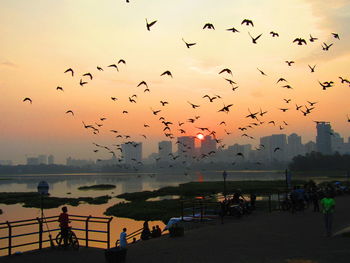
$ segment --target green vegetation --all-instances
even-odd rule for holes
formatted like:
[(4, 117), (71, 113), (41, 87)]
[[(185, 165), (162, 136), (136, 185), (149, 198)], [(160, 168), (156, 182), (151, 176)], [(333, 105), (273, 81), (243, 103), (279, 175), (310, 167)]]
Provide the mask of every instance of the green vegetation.
[[(103, 204), (108, 202), (111, 197), (107, 195), (105, 196), (96, 197), (94, 198), (90, 197), (68, 198), (55, 197), (45, 196), (43, 199), (43, 208), (56, 208), (60, 206), (65, 204), (73, 206), (77, 206), (81, 203), (98, 204)], [(0, 203), (7, 204), (12, 204), (23, 203), (23, 207), (30, 207), (41, 208), (41, 197), (39, 193), (33, 192), (4, 192), (0, 194)]]
[[(151, 191), (147, 191), (132, 193), (127, 193), (121, 194), (116, 197), (122, 198), (128, 201), (141, 201), (160, 196), (171, 195), (179, 195), (182, 199), (191, 198), (198, 196), (206, 196), (213, 195), (218, 193), (223, 192), (224, 185), (222, 181), (216, 181), (214, 182), (193, 182), (181, 184), (175, 187), (164, 187), (157, 190)], [(253, 192), (256, 194), (267, 193), (275, 193), (281, 190), (285, 190), (286, 185), (285, 181), (273, 181), (226, 181), (226, 188), (228, 193), (234, 193), (238, 188), (242, 192), (246, 193)], [(292, 184), (304, 184), (306, 181), (298, 180), (294, 180)]]
[(108, 190), (116, 188), (116, 186), (115, 185), (105, 184), (101, 184), (97, 185), (87, 186), (82, 186), (77, 189), (79, 190)]
[[(120, 203), (108, 208), (105, 213), (107, 215), (111, 215), (130, 218), (138, 220), (161, 220), (166, 223), (171, 217), (178, 216), (181, 214), (181, 208), (179, 200), (146, 201), (147, 199), (161, 196), (172, 195), (176, 195), (180, 196), (180, 199), (193, 199), (198, 196), (212, 196), (222, 192), (224, 185), (222, 181), (217, 182), (193, 182), (181, 184), (176, 187), (164, 187), (154, 191), (147, 191), (132, 193), (126, 193), (116, 196), (131, 202), (125, 203), (126, 202)], [(253, 192), (258, 195), (261, 194), (274, 193), (285, 190), (286, 185), (285, 181), (227, 181), (226, 184), (227, 193), (232, 193), (239, 189), (243, 193), (248, 193)], [(294, 180), (292, 184), (304, 184), (306, 181)]]
[(137, 220), (161, 220), (166, 223), (170, 218), (176, 215), (181, 215), (181, 208), (178, 200), (162, 200), (160, 201), (137, 201), (129, 203), (120, 203), (108, 208), (105, 213), (105, 215), (122, 217), (131, 218)]

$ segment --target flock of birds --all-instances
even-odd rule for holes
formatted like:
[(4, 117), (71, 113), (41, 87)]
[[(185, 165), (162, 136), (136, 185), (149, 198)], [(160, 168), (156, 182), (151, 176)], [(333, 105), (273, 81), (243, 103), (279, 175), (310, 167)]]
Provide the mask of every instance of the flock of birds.
[[(208, 127), (201, 127), (197, 126), (197, 122), (200, 117), (199, 115), (178, 121), (168, 120), (162, 115), (165, 111), (167, 106), (170, 102), (165, 100), (161, 100), (158, 106), (150, 107), (150, 114), (156, 116), (159, 121), (163, 126), (162, 131), (165, 137), (171, 140), (175, 140), (176, 144), (182, 144), (180, 148), (182, 152), (177, 155), (169, 154), (169, 158), (173, 160), (174, 164), (168, 164), (172, 167), (181, 154), (194, 161), (198, 161), (215, 155), (216, 151), (211, 151), (207, 153), (203, 153), (199, 156), (193, 154), (194, 150), (189, 145), (185, 145), (180, 141), (176, 140), (177, 135), (183, 136), (187, 134), (184, 127), (185, 123), (189, 123), (200, 132), (213, 137), (221, 149), (225, 148), (222, 138), (218, 138), (215, 130)], [(123, 165), (123, 150), (121, 146), (122, 143), (129, 144), (135, 147), (139, 146), (135, 136), (124, 134), (117, 130), (113, 129), (108, 131), (115, 136), (113, 137), (118, 141), (110, 146), (103, 145), (93, 142), (94, 147), (93, 152), (97, 153), (102, 151), (106, 151), (116, 158), (121, 166)], [(269, 125), (276, 126), (279, 130), (283, 130), (288, 124), (285, 120), (279, 123), (275, 120), (268, 120), (264, 119), (269, 112), (260, 108), (257, 112), (249, 109), (244, 117), (250, 121), (248, 125), (238, 128), (242, 136), (254, 140), (255, 138), (249, 134), (249, 130), (264, 125)], [(277, 109), (283, 113), (294, 110), (304, 116), (311, 115), (318, 102), (308, 100), (302, 104), (292, 103), (291, 98), (283, 98), (284, 106)], [(62, 72), (73, 78), (77, 78), (79, 85), (83, 87), (89, 84), (94, 78), (93, 73), (87, 72), (78, 77), (73, 68), (69, 68)], [(240, 86), (232, 79), (233, 75), (232, 70), (228, 68), (224, 68), (218, 72), (218, 76), (224, 76), (224, 80), (228, 83), (234, 93)], [(83, 128), (90, 131), (97, 136), (103, 128), (106, 117), (100, 117), (94, 124), (87, 124), (82, 120)], [(108, 65), (106, 67), (96, 66), (97, 71), (104, 71), (108, 69), (118, 71), (122, 67), (127, 67), (127, 62), (123, 59), (119, 59), (117, 63)], [(302, 46), (317, 42), (318, 38), (314, 37), (310, 34), (308, 39), (298, 37), (291, 41), (291, 44)], [(223, 99), (220, 95), (216, 94), (212, 95), (207, 94), (203, 94), (202, 99), (208, 103), (212, 103)], [(293, 86), (283, 77), (276, 79), (276, 84), (281, 85), (281, 88), (293, 90)], [(227, 114), (232, 110), (233, 103), (225, 104), (217, 108), (217, 112)], [(136, 87), (143, 90), (143, 93), (151, 93), (150, 85), (143, 80), (138, 83)], [(334, 86), (335, 82), (331, 80), (327, 81), (318, 81), (321, 89), (326, 90)], [(146, 18), (146, 29), (151, 32), (159, 21), (155, 20), (150, 22)], [(241, 23), (241, 27), (254, 27), (254, 22), (249, 19), (244, 19)], [(258, 40), (262, 37), (263, 33), (253, 37), (249, 31), (248, 33), (253, 44), (258, 44)], [(335, 44), (323, 42), (321, 46), (323, 51), (327, 52)], [(132, 94), (127, 98), (130, 103), (138, 103), (138, 94)], [(218, 123), (216, 128), (225, 127), (224, 131), (227, 136), (233, 133), (226, 130), (226, 122), (222, 121)], [(344, 77), (339, 76), (339, 84), (350, 86), (350, 81)], [(182, 38), (186, 48), (195, 48), (196, 42), (189, 42)], [(194, 111), (202, 106), (187, 100), (189, 107)], [(166, 69), (160, 76), (163, 77), (174, 78), (173, 73)], [(216, 30), (215, 26), (211, 23), (207, 23), (203, 26), (203, 30)], [(138, 170), (142, 163), (134, 159), (135, 163), (131, 168)], [(335, 42), (340, 40), (339, 33), (330, 33)], [(232, 27), (225, 30), (235, 33), (241, 33), (236, 27)], [(317, 70), (317, 65), (308, 65), (311, 74)], [(278, 38), (280, 33), (272, 31), (268, 34), (273, 38)], [(291, 60), (285, 61), (288, 67), (292, 67), (296, 62)], [(74, 110), (70, 109), (64, 113), (72, 116), (76, 116)], [(22, 102), (34, 103), (31, 97), (25, 97)], [(262, 69), (257, 68), (258, 72), (265, 77), (269, 77)], [(64, 88), (58, 85), (55, 89), (59, 92), (64, 92)], [(244, 154), (240, 152), (236, 154), (236, 158), (245, 158)], [(254, 149), (259, 151), (264, 149), (265, 145), (260, 145)], [(181, 165), (185, 166), (190, 161), (187, 159), (183, 160)], [(280, 147), (276, 147), (273, 152), (284, 151)], [(142, 127), (146, 129), (151, 126), (145, 122)], [(118, 102), (119, 98), (115, 97), (109, 97), (113, 101)], [(140, 134), (143, 139), (147, 139), (147, 134)], [(123, 110), (121, 114), (128, 114), (128, 110)], [(161, 161), (160, 157), (156, 157), (156, 162)], [(350, 118), (347, 114), (347, 121), (350, 122)]]

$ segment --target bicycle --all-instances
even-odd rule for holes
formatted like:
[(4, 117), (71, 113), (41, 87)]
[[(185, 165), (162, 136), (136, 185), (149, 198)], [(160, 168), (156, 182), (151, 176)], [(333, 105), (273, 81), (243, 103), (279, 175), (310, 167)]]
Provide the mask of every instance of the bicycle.
[[(76, 250), (80, 249), (79, 248), (79, 243), (78, 239), (76, 235), (72, 230), (70, 226), (68, 229), (67, 238), (67, 247), (71, 247)], [(64, 247), (64, 240), (61, 232), (59, 232), (56, 237), (55, 239), (58, 247)]]

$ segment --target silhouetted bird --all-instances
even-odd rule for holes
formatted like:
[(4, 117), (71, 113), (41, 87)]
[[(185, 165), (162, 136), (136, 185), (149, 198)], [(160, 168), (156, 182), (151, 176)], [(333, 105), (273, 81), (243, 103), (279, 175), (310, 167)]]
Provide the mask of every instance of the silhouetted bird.
[(63, 88), (58, 86), (56, 89), (57, 90), (65, 91), (63, 89)]
[(210, 29), (211, 29), (215, 30), (215, 26), (214, 28), (213, 24), (209, 23), (206, 23), (203, 28), (203, 29), (207, 29), (205, 28)]
[(29, 101), (31, 105), (32, 103), (32, 99), (27, 97), (23, 99), (23, 102)]
[(314, 42), (314, 41), (318, 40), (318, 38), (312, 37), (311, 33), (310, 35), (310, 39), (309, 40), (310, 42)]
[(231, 75), (232, 75), (232, 71), (230, 69), (226, 68), (222, 69), (218, 74), (227, 73)]
[(146, 82), (145, 81), (141, 81), (137, 86), (138, 87), (142, 85), (145, 85), (148, 89), (148, 86)]
[(251, 36), (250, 32), (248, 32), (249, 36), (251, 37), (252, 41), (253, 44), (257, 44), (257, 42), (256, 41), (263, 35), (261, 34), (254, 38), (255, 37)]
[(310, 67), (311, 73), (315, 72), (316, 63), (313, 67), (309, 65), (308, 64), (309, 69)]
[(116, 64), (112, 64), (107, 67), (113, 67), (117, 69), (118, 72), (119, 70)]
[(279, 37), (279, 34), (275, 32), (271, 31), (270, 33), (272, 36), (273, 37)]
[(126, 61), (124, 59), (120, 59), (118, 62), (118, 64), (123, 63), (125, 65), (126, 65)]
[(86, 73), (82, 75), (85, 76), (89, 76), (91, 81), (93, 78), (92, 74), (90, 73)]
[(254, 26), (254, 25), (252, 21), (253, 20), (245, 19), (241, 22), (241, 25), (245, 24), (245, 25), (249, 26), (250, 24), (253, 28)]
[(64, 72), (64, 73), (71, 72), (72, 78), (74, 76), (74, 72), (72, 68), (70, 68), (65, 71)]
[(79, 82), (80, 86), (82, 86), (88, 83), (89, 82), (82, 81), (82, 79), (80, 79), (80, 84)]
[(186, 44), (187, 48), (191, 48), (189, 47), (196, 45), (196, 43), (187, 43), (182, 37), (183, 42)]
[(158, 20), (153, 21), (150, 23), (148, 23), (147, 19), (145, 19), (146, 21), (146, 26), (148, 31), (150, 31), (150, 29), (157, 21)]
[(233, 27), (225, 30), (230, 31), (234, 33), (236, 32), (240, 32), (238, 30)]
[(293, 66), (291, 65), (296, 62), (293, 61), (285, 61), (288, 65), (289, 66)]
[(294, 39), (293, 43), (297, 42), (298, 45), (303, 45), (303, 44), (307, 45), (307, 43), (305, 39), (299, 38), (295, 38), (297, 39)]
[(194, 109), (198, 108), (199, 106), (200, 108), (200, 105), (196, 105), (188, 101), (187, 101), (192, 107)]
[(102, 68), (98, 66), (97, 65), (97, 69), (100, 71), (103, 71), (103, 68)]
[(324, 51), (328, 51), (329, 49), (333, 44), (334, 43), (332, 43), (328, 45), (327, 44), (323, 42), (323, 44), (322, 48)]
[(332, 33), (333, 37), (339, 40), (340, 40), (339, 34), (337, 33)]
[(173, 77), (171, 72), (170, 71), (166, 71), (164, 72), (159, 76), (169, 75), (167, 76)]
[(69, 110), (64, 113), (68, 114), (69, 113), (73, 116), (74, 116), (74, 112), (71, 110)]

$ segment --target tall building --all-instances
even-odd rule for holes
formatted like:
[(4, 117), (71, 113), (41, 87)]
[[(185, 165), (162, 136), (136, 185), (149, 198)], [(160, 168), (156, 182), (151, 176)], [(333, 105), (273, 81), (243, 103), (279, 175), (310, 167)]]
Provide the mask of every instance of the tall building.
[[(249, 160), (251, 149), (252, 151), (252, 147), (251, 144), (246, 144), (242, 145), (238, 144), (234, 144), (234, 145), (228, 147), (227, 151), (228, 155), (230, 158), (231, 161), (233, 156), (235, 161), (240, 162), (244, 162)], [(237, 156), (237, 153), (241, 153), (244, 155), (241, 157), (237, 158), (234, 156)]]
[(310, 153), (316, 151), (316, 143), (312, 141), (310, 141), (304, 145), (305, 154), (306, 153)]
[(177, 138), (178, 148), (178, 154), (181, 158), (182, 159), (192, 159), (192, 158), (195, 154), (195, 138), (192, 136), (182, 136)]
[(142, 161), (142, 143), (140, 142), (128, 142), (130, 143), (125, 143), (121, 145), (124, 158), (124, 162), (127, 164), (135, 164)]
[(207, 154), (212, 151), (216, 151), (216, 140), (211, 137), (210, 135), (206, 135), (201, 142), (200, 153), (203, 154)]
[(73, 159), (72, 157), (68, 157), (66, 160), (66, 165), (69, 166), (81, 167), (90, 165), (94, 165), (95, 163), (95, 162), (91, 160), (77, 159)]
[(170, 141), (162, 141), (158, 143), (158, 151), (160, 159), (160, 162), (169, 162), (171, 157), (170, 154), (172, 154), (172, 142)]
[(294, 157), (298, 155), (303, 155), (304, 153), (304, 147), (302, 143), (301, 137), (294, 133), (293, 133), (288, 136), (287, 155), (287, 159), (291, 160)]
[(326, 155), (328, 155), (332, 153), (331, 142), (331, 136), (332, 132), (330, 123), (328, 122), (317, 122), (316, 126), (317, 130), (316, 143), (316, 151)]
[(287, 159), (287, 138), (285, 134), (275, 134), (273, 135), (260, 138), (260, 144), (263, 145), (262, 149), (260, 154), (262, 159), (268, 161), (286, 161)]
[(13, 164), (14, 163), (10, 160), (0, 160), (0, 165), (12, 166)]
[(39, 164), (47, 164), (48, 162), (47, 155), (39, 155), (38, 158)]
[(50, 165), (54, 164), (54, 156), (53, 155), (49, 155), (48, 158), (48, 164)]
[(331, 136), (331, 143), (332, 151), (333, 153), (337, 152), (341, 154), (343, 154), (345, 151), (345, 147), (344, 138), (341, 137), (339, 133), (333, 132), (332, 131), (333, 136)]
[(27, 157), (27, 165), (39, 165), (39, 159), (36, 157)]

